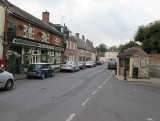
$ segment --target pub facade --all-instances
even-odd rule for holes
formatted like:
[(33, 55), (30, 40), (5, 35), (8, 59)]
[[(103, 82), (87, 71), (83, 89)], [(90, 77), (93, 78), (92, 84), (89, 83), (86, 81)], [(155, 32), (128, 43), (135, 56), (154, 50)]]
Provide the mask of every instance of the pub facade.
[(49, 25), (49, 15), (50, 13), (46, 11), (42, 13), (42, 20), (41, 20), (26, 12), (12, 4), (7, 1), (5, 1), (5, 6), (7, 6), (6, 14), (5, 27), (5, 40), (3, 44), (4, 45), (3, 54), (3, 58), (7, 60), (7, 65), (6, 69), (13, 73), (23, 73), (21, 68), (28, 68), (28, 66), (32, 63), (48, 63), (53, 64), (57, 66), (62, 62), (62, 54), (64, 50), (64, 44), (62, 39), (63, 35), (52, 26)]

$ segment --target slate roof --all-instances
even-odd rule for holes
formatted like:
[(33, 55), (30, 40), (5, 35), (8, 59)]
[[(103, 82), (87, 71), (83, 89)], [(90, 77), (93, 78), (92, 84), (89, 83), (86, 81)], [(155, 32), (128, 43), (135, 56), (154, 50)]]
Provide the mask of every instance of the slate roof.
[(100, 57), (105, 57), (105, 52), (99, 52), (98, 55)]
[(32, 15), (21, 9), (11, 3), (7, 1), (6, 3), (5, 1), (5, 5), (6, 5), (8, 10), (11, 11), (12, 14), (31, 23), (40, 27), (48, 30), (49, 31), (54, 33), (60, 36), (62, 36), (60, 32), (59, 31), (54, 28), (56, 27), (50, 26), (49, 25), (45, 23), (41, 20)]
[(127, 48), (129, 49), (122, 51), (124, 52), (119, 53), (117, 57), (122, 58), (129, 58), (139, 51), (143, 51), (141, 48), (137, 47), (133, 47), (131, 48)]
[(121, 52), (118, 50), (108, 50), (105, 52)]
[(93, 50), (87, 45), (85, 41), (73, 35), (70, 36), (77, 41), (77, 47), (81, 49), (87, 50), (93, 52)]

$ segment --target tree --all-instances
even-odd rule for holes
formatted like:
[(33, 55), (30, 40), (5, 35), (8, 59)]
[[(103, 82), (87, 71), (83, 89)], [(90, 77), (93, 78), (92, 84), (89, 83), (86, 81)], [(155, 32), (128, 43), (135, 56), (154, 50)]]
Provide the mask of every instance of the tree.
[(150, 25), (145, 26), (141, 25), (143, 26), (139, 26), (134, 38), (136, 42), (137, 41), (142, 43), (142, 49), (149, 54), (154, 54), (152, 53), (156, 54), (160, 53), (160, 21), (155, 21), (155, 22), (148, 24)]
[(118, 50), (118, 47), (116, 46), (111, 46), (111, 48), (110, 46), (108, 50)]
[(97, 52), (106, 52), (107, 48), (108, 47), (104, 44), (102, 43), (97, 47), (96, 48)]
[(140, 47), (140, 45), (133, 41), (130, 41), (130, 42), (123, 45), (121, 45), (120, 44), (119, 49), (121, 52), (129, 48), (134, 47)]

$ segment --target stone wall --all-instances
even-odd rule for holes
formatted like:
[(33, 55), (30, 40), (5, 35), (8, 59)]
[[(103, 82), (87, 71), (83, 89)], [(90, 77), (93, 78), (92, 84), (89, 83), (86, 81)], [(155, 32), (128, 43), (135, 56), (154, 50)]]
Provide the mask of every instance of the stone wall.
[[(148, 78), (149, 76), (149, 58), (141, 57), (137, 57), (139, 58), (135, 57), (131, 59), (134, 59), (132, 60), (133, 64), (132, 66), (133, 68), (136, 67), (138, 68), (138, 78)], [(141, 59), (145, 59), (146, 61), (146, 67), (143, 67), (142, 69), (141, 64)], [(133, 69), (132, 72), (133, 74)]]
[(149, 55), (149, 65), (150, 63), (149, 70), (149, 76), (154, 77), (160, 77), (160, 54), (155, 54), (153, 55)]

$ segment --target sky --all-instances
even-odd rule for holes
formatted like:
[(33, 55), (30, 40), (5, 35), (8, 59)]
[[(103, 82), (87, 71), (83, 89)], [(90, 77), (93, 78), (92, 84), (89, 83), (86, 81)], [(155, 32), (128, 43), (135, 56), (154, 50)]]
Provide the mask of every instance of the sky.
[(83, 34), (87, 40), (88, 39), (94, 43), (92, 44), (96, 47), (103, 43), (108, 47), (128, 43), (131, 39), (132, 41), (139, 26), (148, 24), (152, 22), (160, 20), (160, 15), (159, 13), (160, 9), (159, 4), (160, 6), (160, 0), (7, 0), (10, 2), (20, 8), (28, 12), (37, 18), (42, 19), (42, 12), (46, 11), (50, 12), (50, 22), (57, 24), (63, 24), (65, 23), (67, 27), (71, 30), (73, 35), (76, 33), (80, 33), (81, 38)]

